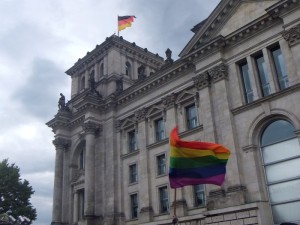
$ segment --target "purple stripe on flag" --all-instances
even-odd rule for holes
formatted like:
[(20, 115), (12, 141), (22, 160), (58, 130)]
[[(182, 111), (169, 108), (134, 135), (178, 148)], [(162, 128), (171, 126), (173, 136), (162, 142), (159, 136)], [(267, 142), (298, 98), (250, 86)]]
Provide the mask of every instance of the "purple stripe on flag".
[(182, 187), (188, 185), (207, 184), (214, 184), (220, 186), (221, 186), (224, 181), (225, 175), (226, 174), (221, 174), (219, 175), (218, 175), (206, 178), (189, 178), (185, 177), (181, 178), (170, 178), (170, 187), (173, 188), (177, 188)]

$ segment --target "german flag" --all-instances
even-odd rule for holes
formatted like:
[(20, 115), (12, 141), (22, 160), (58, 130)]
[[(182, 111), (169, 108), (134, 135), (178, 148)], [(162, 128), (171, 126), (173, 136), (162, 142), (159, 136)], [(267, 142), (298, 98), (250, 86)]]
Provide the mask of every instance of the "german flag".
[(120, 31), (126, 28), (126, 27), (130, 27), (132, 22), (134, 22), (134, 18), (137, 18), (134, 16), (118, 16), (118, 31)]

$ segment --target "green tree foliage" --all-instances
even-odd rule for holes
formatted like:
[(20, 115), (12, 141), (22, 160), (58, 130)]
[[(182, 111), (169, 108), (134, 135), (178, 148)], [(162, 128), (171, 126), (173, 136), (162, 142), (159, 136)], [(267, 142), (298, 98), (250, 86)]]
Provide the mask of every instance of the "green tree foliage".
[(27, 180), (22, 180), (20, 177), (20, 169), (14, 164), (9, 164), (7, 159), (4, 159), (0, 164), (0, 208), (2, 207), (4, 212), (8, 211), (12, 211), (11, 215), (17, 218), (17, 216), (26, 216), (31, 220), (35, 220), (37, 216), (36, 209), (32, 205), (29, 200), (30, 200), (31, 196), (34, 192), (32, 188)]

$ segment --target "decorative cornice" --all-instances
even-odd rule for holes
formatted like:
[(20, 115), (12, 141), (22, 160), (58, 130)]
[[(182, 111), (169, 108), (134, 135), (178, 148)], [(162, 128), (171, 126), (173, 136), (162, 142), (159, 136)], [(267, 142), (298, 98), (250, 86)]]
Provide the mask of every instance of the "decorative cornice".
[(75, 169), (73, 173), (72, 179), (72, 183), (78, 181), (78, 180), (82, 175), (84, 178), (85, 173), (84, 169)]
[(227, 189), (226, 193), (230, 194), (228, 193), (238, 192), (242, 192), (247, 191), (247, 190), (246, 186), (242, 185), (236, 185), (232, 186), (229, 186)]
[(293, 46), (300, 43), (300, 24), (297, 25), (286, 31), (283, 31), (282, 34), (283, 38), (288, 42), (289, 46)]
[(209, 192), (209, 197), (211, 198), (215, 198), (224, 197), (226, 193), (225, 194), (225, 190), (221, 189), (217, 190), (213, 190)]
[(149, 52), (149, 51), (138, 46), (134, 43), (135, 42), (131, 43), (125, 40), (121, 37), (115, 35), (106, 38), (106, 40), (100, 45), (96, 45), (95, 49), (88, 53), (83, 58), (78, 60), (70, 69), (66, 71), (67, 74), (72, 76), (83, 69), (88, 68), (93, 64), (97, 62), (106, 55), (109, 49), (114, 48), (122, 49), (122, 51), (128, 55), (128, 54), (132, 57), (137, 57), (141, 60), (147, 61), (148, 63), (152, 64), (153, 67), (158, 68), (164, 63), (163, 58), (156, 54)]
[(56, 148), (57, 150), (59, 149), (63, 150), (67, 150), (70, 146), (71, 145), (71, 141), (67, 139), (59, 137), (58, 137), (53, 140), (53, 144)]
[(210, 86), (210, 77), (208, 72), (204, 72), (204, 73), (197, 75), (199, 76), (193, 77), (194, 86), (198, 89), (196, 90), (200, 90)]
[(216, 82), (223, 79), (227, 79), (228, 77), (228, 68), (226, 64), (222, 63), (222, 64), (216, 66), (209, 70), (208, 72), (211, 77), (213, 82)]

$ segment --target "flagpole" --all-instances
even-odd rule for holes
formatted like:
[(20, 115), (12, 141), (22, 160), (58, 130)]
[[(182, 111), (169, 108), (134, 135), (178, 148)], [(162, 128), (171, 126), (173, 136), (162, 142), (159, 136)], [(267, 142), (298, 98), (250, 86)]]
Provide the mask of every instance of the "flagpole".
[(117, 15), (117, 26), (118, 36), (119, 38), (119, 28), (118, 24), (119, 20), (119, 15)]
[(177, 188), (175, 188), (174, 195), (174, 217), (176, 217), (176, 192)]

